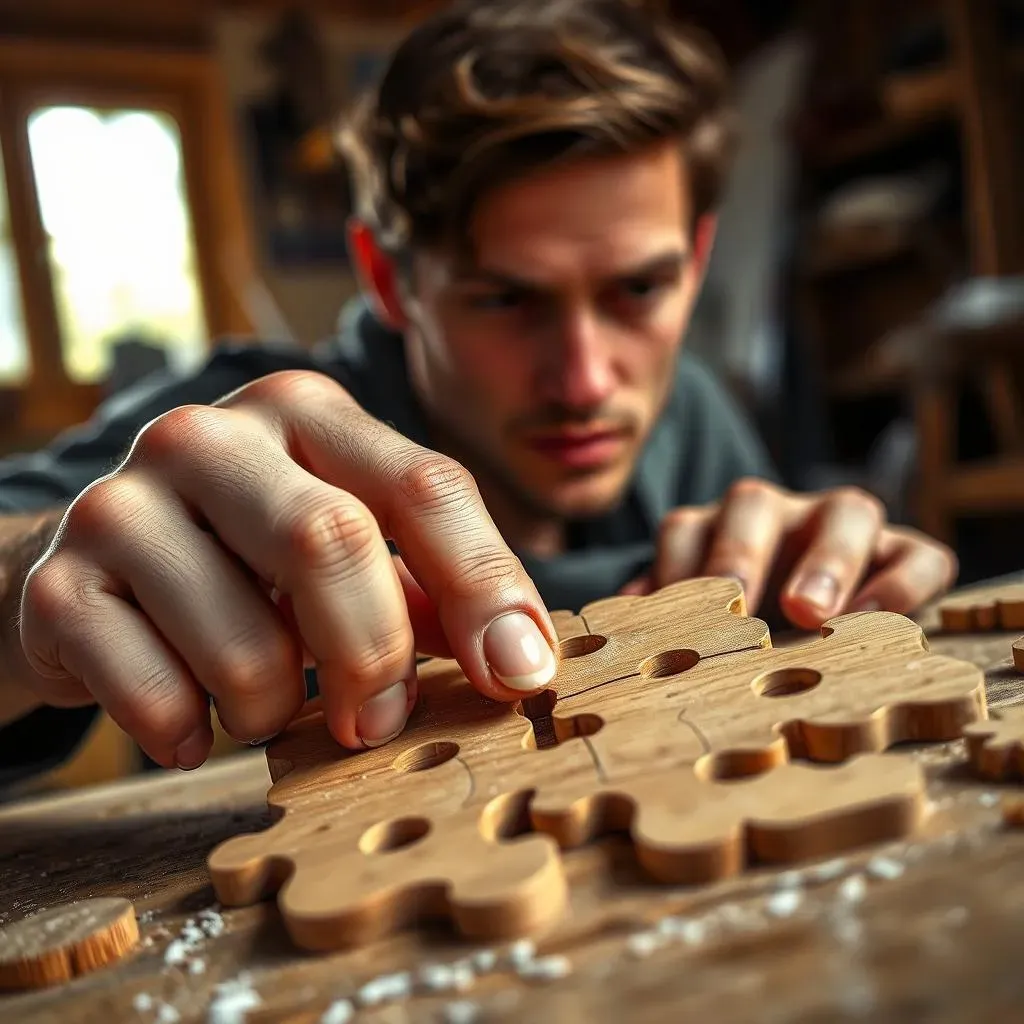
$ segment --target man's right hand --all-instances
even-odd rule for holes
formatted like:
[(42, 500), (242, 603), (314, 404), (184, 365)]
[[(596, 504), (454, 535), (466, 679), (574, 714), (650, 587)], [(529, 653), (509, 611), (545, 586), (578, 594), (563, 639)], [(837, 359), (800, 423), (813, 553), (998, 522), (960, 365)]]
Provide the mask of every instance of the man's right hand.
[[(242, 741), (262, 740), (280, 731), (299, 711), (305, 698), (303, 660), (315, 663), (329, 729), (345, 747), (377, 746), (400, 733), (416, 699), (416, 652), (455, 657), (477, 690), (499, 700), (515, 700), (548, 684), (555, 673), (556, 634), (538, 592), (492, 522), (470, 474), (454, 461), (414, 444), (363, 411), (339, 385), (316, 373), (287, 372), (266, 376), (214, 405), (176, 408), (145, 426), (120, 468), (89, 486), (70, 506), (51, 545), (27, 576), (21, 600), (21, 640), (28, 666), (28, 686), (46, 703), (64, 706), (96, 702), (160, 765), (193, 768), (205, 761), (212, 742), (208, 694), (228, 734)], [(393, 539), (403, 558), (392, 558), (385, 539)]]

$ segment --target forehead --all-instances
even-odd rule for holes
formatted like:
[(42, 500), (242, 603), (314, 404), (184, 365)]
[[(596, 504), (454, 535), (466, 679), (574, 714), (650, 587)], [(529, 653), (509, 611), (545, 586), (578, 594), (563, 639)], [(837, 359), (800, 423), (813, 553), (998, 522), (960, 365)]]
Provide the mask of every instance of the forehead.
[(633, 266), (668, 249), (685, 250), (690, 226), (689, 189), (682, 157), (676, 144), (667, 142), (641, 152), (573, 161), (553, 168), (545, 168), (501, 186), (484, 196), (469, 223), (474, 264), (491, 271), (555, 280), (568, 275), (614, 273), (617, 268)]

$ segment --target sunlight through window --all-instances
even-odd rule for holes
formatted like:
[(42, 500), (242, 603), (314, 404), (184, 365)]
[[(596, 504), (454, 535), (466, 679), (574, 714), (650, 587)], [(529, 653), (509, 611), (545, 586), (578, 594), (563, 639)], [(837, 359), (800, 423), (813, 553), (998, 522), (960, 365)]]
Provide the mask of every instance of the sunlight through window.
[(22, 307), (16, 252), (10, 230), (7, 192), (2, 161), (0, 159), (0, 384), (22, 383), (28, 375), (30, 363)]
[(192, 364), (206, 352), (206, 336), (177, 125), (171, 117), (158, 112), (54, 107), (35, 111), (29, 122), (30, 147), (44, 229), (48, 237), (50, 265), (62, 335), (62, 349), (69, 378), (77, 382), (101, 381), (109, 369), (112, 349), (117, 342), (132, 336), (163, 347), (174, 365)]

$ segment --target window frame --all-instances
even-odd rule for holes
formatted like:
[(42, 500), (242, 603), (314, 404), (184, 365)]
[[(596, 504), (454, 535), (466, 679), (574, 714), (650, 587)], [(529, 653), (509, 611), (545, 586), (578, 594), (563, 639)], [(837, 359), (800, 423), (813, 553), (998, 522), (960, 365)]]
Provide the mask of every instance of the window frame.
[[(256, 274), (250, 200), (241, 169), (237, 131), (217, 57), (213, 52), (160, 50), (28, 40), (0, 40), (0, 146), (7, 185), (10, 231), (16, 253), (30, 369), (25, 384), (0, 389), (0, 406), (11, 410), (18, 435), (43, 438), (89, 417), (102, 397), (103, 386), (77, 383), (69, 379), (62, 360), (60, 327), (29, 146), (28, 119), (40, 107), (66, 105), (160, 110), (174, 117), (180, 133), (185, 184), (195, 248), (199, 288), (208, 336), (214, 340), (253, 334), (253, 325), (242, 298)], [(0, 432), (10, 432), (9, 417), (0, 417)]]

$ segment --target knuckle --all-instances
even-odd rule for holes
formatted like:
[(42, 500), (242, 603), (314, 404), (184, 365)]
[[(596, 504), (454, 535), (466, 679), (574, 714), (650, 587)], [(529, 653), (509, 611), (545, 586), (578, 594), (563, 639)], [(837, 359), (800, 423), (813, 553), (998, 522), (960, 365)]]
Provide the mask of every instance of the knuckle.
[(125, 709), (128, 715), (139, 723), (139, 729), (161, 740), (178, 736), (186, 732), (190, 710), (186, 702), (179, 698), (180, 682), (173, 668), (158, 658), (147, 659), (135, 669), (133, 679), (134, 686), (129, 701), (130, 707)]
[(69, 643), (74, 644), (90, 634), (100, 620), (97, 616), (100, 608), (94, 588), (90, 586), (85, 575), (71, 567), (60, 555), (48, 556), (30, 571), (22, 587), (18, 634), (23, 651), (31, 666), (43, 676), (64, 676), (64, 659), (62, 653)]
[(39, 563), (28, 573), (22, 589), (22, 627), (30, 630), (38, 624), (51, 629), (65, 625), (88, 609), (92, 603), (90, 593), (78, 575), (71, 570), (59, 556), (50, 556)]
[(674, 509), (667, 513), (663, 520), (660, 528), (662, 533), (668, 533), (683, 532), (694, 529), (702, 525), (706, 518), (705, 511), (697, 507), (682, 507)]
[(875, 520), (881, 522), (887, 518), (885, 505), (877, 496), (859, 487), (853, 486), (843, 486), (833, 492), (833, 502), (861, 510)]
[(239, 636), (224, 643), (213, 659), (213, 669), (218, 681), (217, 689), (232, 693), (236, 697), (254, 697), (261, 693), (281, 672), (290, 657), (286, 643), (268, 644), (266, 640), (258, 641), (253, 636)]
[(343, 496), (327, 504), (311, 506), (296, 515), (288, 528), (288, 549), (301, 566), (316, 568), (343, 562), (355, 571), (371, 559), (381, 537), (380, 530), (370, 510), (353, 496)]
[(141, 484), (121, 470), (93, 482), (77, 497), (68, 510), (65, 522), (64, 536), (69, 538), (80, 535), (104, 534), (113, 528), (121, 532), (129, 528), (147, 506), (147, 495)]
[(399, 497), (414, 508), (420, 510), (450, 509), (454, 506), (467, 505), (476, 501), (478, 493), (475, 480), (470, 472), (458, 462), (445, 456), (433, 453), (425, 453), (409, 461), (399, 474), (398, 479)]
[(777, 493), (777, 489), (767, 481), (754, 477), (744, 477), (732, 483), (728, 489), (726, 495), (726, 502), (741, 502), (753, 500), (764, 500)]
[(503, 597), (521, 589), (523, 574), (522, 566), (512, 554), (489, 550), (470, 554), (459, 559), (452, 567), (452, 574), (447, 587), (448, 595), (456, 600), (468, 600), (476, 598), (482, 593)]
[(298, 408), (323, 401), (328, 395), (334, 398), (347, 394), (342, 387), (321, 373), (307, 370), (282, 370), (264, 376), (246, 385), (233, 395), (224, 400), (226, 404), (243, 404), (247, 401), (253, 401), (260, 404), (292, 406)]
[(144, 426), (134, 443), (126, 464), (161, 465), (180, 459), (183, 452), (224, 452), (238, 447), (239, 419), (226, 410), (209, 406), (193, 404), (175, 407)]
[(722, 536), (716, 541), (709, 560), (708, 570), (714, 574), (718, 572), (725, 572), (747, 566), (757, 560), (758, 552), (752, 543), (740, 538)]
[(403, 677), (408, 670), (412, 643), (407, 629), (400, 624), (388, 629), (379, 630), (370, 636), (355, 650), (348, 652), (345, 661), (346, 672), (360, 688), (368, 681), (374, 682), (383, 679), (393, 682)]

